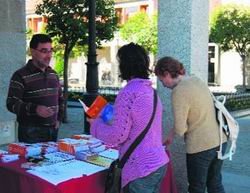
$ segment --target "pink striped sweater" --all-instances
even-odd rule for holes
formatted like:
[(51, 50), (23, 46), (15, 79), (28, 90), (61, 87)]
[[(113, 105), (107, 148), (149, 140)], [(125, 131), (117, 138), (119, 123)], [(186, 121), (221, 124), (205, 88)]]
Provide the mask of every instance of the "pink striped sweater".
[[(153, 110), (153, 92), (151, 80), (141, 79), (131, 79), (128, 83), (119, 93), (114, 104), (114, 115), (112, 124), (105, 124), (99, 117), (91, 124), (91, 134), (109, 144), (116, 145), (119, 147), (120, 157), (122, 157), (136, 137), (141, 133), (148, 123)], [(122, 171), (122, 188), (130, 182), (138, 178), (144, 177), (155, 171), (162, 166), (166, 164), (169, 160), (162, 145), (162, 105), (158, 96), (157, 110), (151, 126), (151, 127), (143, 140), (134, 151), (126, 163)]]

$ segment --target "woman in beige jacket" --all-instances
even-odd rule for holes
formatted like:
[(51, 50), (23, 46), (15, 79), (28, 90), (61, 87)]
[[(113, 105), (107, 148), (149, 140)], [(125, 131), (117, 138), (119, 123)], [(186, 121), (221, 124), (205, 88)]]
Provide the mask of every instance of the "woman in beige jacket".
[[(174, 123), (174, 129), (170, 132), (169, 141), (173, 138), (174, 133), (184, 137), (186, 145), (186, 157), (188, 178), (189, 188), (188, 186), (189, 193), (205, 193), (206, 189), (208, 193), (224, 193), (224, 189), (222, 183), (221, 169), (222, 167), (223, 161), (217, 158), (217, 152), (219, 149), (220, 142), (219, 131), (219, 127), (216, 119), (214, 106), (210, 91), (207, 85), (197, 77), (185, 76), (185, 70), (183, 64), (171, 57), (164, 57), (159, 60), (155, 68), (155, 73), (165, 87), (172, 89), (172, 100)], [(226, 147), (226, 143), (225, 142), (223, 146), (224, 151)]]

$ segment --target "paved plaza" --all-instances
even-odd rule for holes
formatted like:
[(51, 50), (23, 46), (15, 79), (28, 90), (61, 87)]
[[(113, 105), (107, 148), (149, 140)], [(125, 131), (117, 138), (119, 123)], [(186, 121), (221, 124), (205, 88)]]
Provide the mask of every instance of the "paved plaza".
[(237, 141), (237, 151), (235, 155), (234, 154), (233, 159), (232, 161), (228, 161), (228, 160), (224, 162), (223, 172), (223, 176), (224, 184), (226, 189), (226, 193), (250, 193), (250, 116), (246, 116), (237, 119), (239, 122), (240, 126), (240, 130), (239, 137)]
[[(223, 173), (223, 182), (227, 193), (250, 193), (250, 116), (238, 117), (237, 119), (240, 125), (240, 130), (239, 137), (237, 143), (237, 153), (233, 157), (232, 161), (227, 160), (224, 162)], [(60, 130), (59, 134), (59, 138), (63, 138), (72, 136), (74, 134), (79, 134), (83, 133), (84, 129), (84, 122), (82, 108), (70, 107), (68, 109), (68, 123), (62, 124)]]

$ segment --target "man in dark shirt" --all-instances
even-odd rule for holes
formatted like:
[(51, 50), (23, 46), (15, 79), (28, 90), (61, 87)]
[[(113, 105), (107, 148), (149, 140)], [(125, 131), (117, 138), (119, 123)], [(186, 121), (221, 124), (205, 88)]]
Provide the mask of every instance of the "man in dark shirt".
[(58, 132), (59, 125), (63, 115), (63, 107), (64, 103), (62, 91), (57, 74), (49, 65), (53, 51), (51, 38), (47, 35), (43, 34), (35, 34), (30, 41), (30, 50), (32, 58), (25, 66), (17, 70), (13, 75), (10, 81), (7, 103), (7, 107), (9, 111), (16, 114), (18, 125), (18, 138), (20, 142), (33, 143), (51, 141), (56, 141)]

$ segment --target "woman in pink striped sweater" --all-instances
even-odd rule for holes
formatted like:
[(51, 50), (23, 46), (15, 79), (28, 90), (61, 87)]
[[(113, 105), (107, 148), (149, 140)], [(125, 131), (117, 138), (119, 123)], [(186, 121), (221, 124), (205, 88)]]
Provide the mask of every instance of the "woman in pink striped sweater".
[[(100, 118), (91, 121), (91, 134), (109, 144), (115, 145), (119, 147), (120, 158), (121, 158), (136, 138), (146, 127), (149, 121), (153, 111), (153, 107), (154, 91), (152, 87), (152, 83), (149, 79), (150, 70), (149, 67), (149, 58), (145, 49), (138, 45), (133, 43), (130, 43), (120, 48), (117, 54), (120, 72), (120, 77), (128, 82), (123, 89), (121, 89), (114, 103), (114, 113), (112, 123), (108, 124), (103, 122), (104, 121)], [(133, 152), (125, 164), (122, 170), (122, 187), (124, 193), (158, 193), (160, 188), (161, 181), (164, 176), (169, 159), (162, 144), (162, 105), (158, 96), (158, 99), (155, 115), (151, 126), (145, 137)]]

